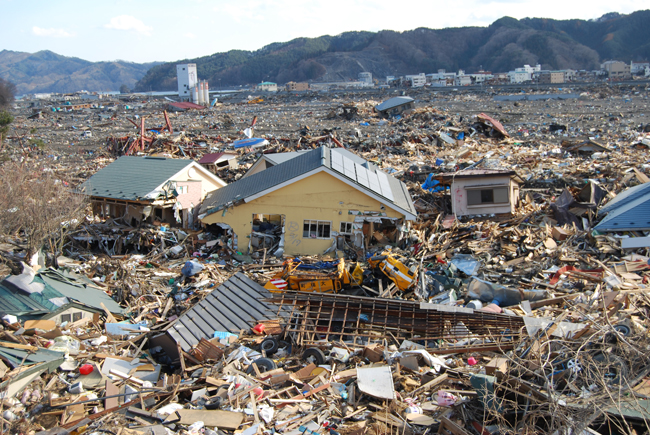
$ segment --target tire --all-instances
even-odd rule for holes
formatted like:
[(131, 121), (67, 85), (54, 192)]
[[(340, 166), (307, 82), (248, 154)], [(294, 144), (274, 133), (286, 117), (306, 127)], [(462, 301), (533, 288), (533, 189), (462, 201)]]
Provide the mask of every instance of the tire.
[(290, 342), (284, 341), (283, 342), (282, 340), (278, 342), (279, 348), (283, 348), (286, 349), (287, 354), (290, 355), (292, 354), (292, 345)]
[(317, 348), (308, 348), (303, 352), (302, 359), (306, 361), (312, 360), (317, 365), (321, 365), (325, 363), (326, 358), (324, 353), (321, 349)]
[(612, 387), (626, 383), (628, 378), (629, 370), (628, 366), (624, 359), (616, 355), (600, 352), (593, 355), (590, 362), (588, 364), (588, 373), (591, 383), (597, 380), (606, 384)]
[(218, 396), (216, 396), (212, 398), (205, 404), (205, 408), (209, 410), (220, 409), (223, 403), (223, 398)]
[(614, 329), (618, 332), (624, 336), (628, 336), (631, 332), (630, 328), (626, 325), (624, 324), (619, 324), (614, 326)]
[(262, 342), (259, 348), (265, 352), (266, 356), (270, 356), (276, 353), (279, 347), (279, 343), (278, 342), (275, 338), (269, 337), (262, 341)]
[(253, 368), (253, 364), (256, 365), (260, 373), (263, 373), (268, 371), (275, 370), (277, 367), (276, 363), (272, 360), (268, 358), (262, 358), (264, 357), (256, 359), (247, 369), (245, 373), (250, 375), (255, 373), (255, 369)]

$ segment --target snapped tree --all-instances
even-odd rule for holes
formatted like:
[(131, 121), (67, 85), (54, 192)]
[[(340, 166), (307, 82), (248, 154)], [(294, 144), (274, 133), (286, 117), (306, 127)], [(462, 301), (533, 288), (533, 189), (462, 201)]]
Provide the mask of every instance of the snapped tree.
[(13, 116), (8, 111), (0, 110), (0, 144), (3, 142), (9, 130), (9, 126), (13, 121)]
[(0, 165), (0, 240), (13, 245), (23, 250), (24, 256), (19, 257), (4, 255), (5, 259), (15, 262), (22, 257), (28, 262), (30, 257), (41, 249), (56, 256), (62, 254), (68, 233), (76, 228), (85, 219), (87, 200), (85, 196), (74, 191), (52, 171), (38, 166), (10, 161)]
[(10, 125), (14, 119), (10, 112), (7, 110), (14, 101), (16, 88), (14, 84), (4, 79), (0, 78), (0, 144), (3, 142), (9, 130)]

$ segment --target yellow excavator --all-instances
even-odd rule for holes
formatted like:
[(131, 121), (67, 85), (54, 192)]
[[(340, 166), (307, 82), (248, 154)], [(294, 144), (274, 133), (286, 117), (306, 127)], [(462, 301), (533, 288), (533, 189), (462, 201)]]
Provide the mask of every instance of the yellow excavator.
[(388, 250), (384, 250), (381, 254), (368, 258), (368, 263), (371, 268), (380, 271), (394, 283), (398, 289), (405, 291), (411, 287), (417, 282), (418, 270), (417, 265), (414, 265), (409, 268)]
[(337, 293), (347, 287), (354, 285), (361, 285), (363, 278), (363, 272), (358, 263), (350, 266), (351, 272), (346, 265), (344, 259), (330, 262), (321, 262), (314, 264), (307, 264), (296, 258), (292, 258), (284, 261), (282, 270), (275, 275), (264, 287), (273, 292), (280, 292), (286, 290), (293, 290), (309, 292)]

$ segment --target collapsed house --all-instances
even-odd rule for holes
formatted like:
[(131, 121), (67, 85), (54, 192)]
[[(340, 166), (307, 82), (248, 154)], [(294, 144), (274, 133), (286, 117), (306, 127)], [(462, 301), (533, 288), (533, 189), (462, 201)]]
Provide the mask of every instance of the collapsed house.
[(519, 195), (519, 187), (523, 180), (515, 171), (509, 170), (483, 169), (468, 169), (447, 174), (430, 177), (440, 183), (440, 187), (449, 187), (451, 198), (451, 212), (457, 217), (485, 214), (511, 214), (517, 206)]
[(400, 115), (407, 111), (415, 108), (414, 99), (410, 97), (404, 96), (399, 96), (387, 100), (376, 106), (374, 110), (384, 117), (392, 117)]
[(620, 193), (599, 210), (599, 215), (604, 215), (604, 217), (594, 228), (596, 231), (604, 233), (619, 232), (631, 232), (634, 237), (625, 238), (621, 239), (621, 245), (623, 249), (629, 249), (650, 246), (650, 237), (643, 237), (642, 234), (650, 231), (650, 183), (643, 183), (628, 189)]
[(22, 275), (11, 275), (0, 281), (0, 317), (9, 314), (21, 320), (52, 320), (57, 325), (64, 323), (76, 322), (85, 319), (91, 320), (106, 311), (116, 314), (123, 314), (124, 309), (93, 282), (87, 278), (72, 275), (58, 270), (48, 269), (35, 273), (30, 267), (26, 267)]
[(208, 153), (204, 154), (198, 162), (201, 165), (205, 167), (214, 173), (221, 169), (227, 168), (236, 169), (238, 168), (238, 161), (237, 163), (238, 154), (234, 152), (220, 152), (218, 153)]
[[(404, 223), (416, 220), (416, 212), (407, 189), (403, 182), (381, 171), (378, 167), (346, 150), (338, 148), (331, 149), (323, 146), (244, 178), (209, 194), (202, 205), (199, 217), (204, 225), (216, 225), (234, 231), (233, 247), (250, 252), (260, 246), (268, 247), (271, 253), (282, 251), (289, 255), (310, 255), (322, 253), (336, 243), (339, 236), (360, 248), (367, 247), (371, 237), (384, 238), (383, 234), (390, 234), (394, 243), (399, 243)], [(280, 235), (279, 242), (268, 241), (267, 232)]]
[(208, 193), (225, 186), (225, 182), (194, 161), (186, 159), (171, 159), (160, 157), (149, 157), (123, 156), (96, 173), (80, 186), (78, 190), (89, 196), (93, 207), (93, 214), (103, 219), (123, 219), (125, 223), (134, 226), (143, 222), (153, 223), (158, 222), (186, 228), (194, 226), (196, 211)]

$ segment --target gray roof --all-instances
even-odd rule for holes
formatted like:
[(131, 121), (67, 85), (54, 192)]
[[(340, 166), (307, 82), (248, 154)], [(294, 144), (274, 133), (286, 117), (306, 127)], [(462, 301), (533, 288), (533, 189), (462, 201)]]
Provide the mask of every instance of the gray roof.
[(615, 196), (614, 198), (602, 207), (600, 208), (599, 213), (603, 214), (608, 213), (613, 210), (638, 198), (650, 192), (650, 183), (644, 183), (633, 187), (629, 188)]
[(167, 330), (167, 334), (180, 344), (183, 350), (188, 351), (199, 342), (201, 338), (212, 339), (215, 331), (238, 333), (242, 329), (251, 329), (258, 320), (277, 318), (278, 306), (261, 300), (271, 297), (271, 293), (242, 273), (238, 272), (210, 293), (200, 302), (186, 312)]
[[(382, 172), (379, 168), (353, 153), (342, 148), (330, 148), (324, 146), (299, 155), (285, 162), (239, 180), (224, 187), (208, 194), (203, 202), (200, 213), (209, 214), (219, 211), (234, 202), (238, 201), (279, 185), (323, 166), (335, 173), (347, 178), (355, 184), (358, 189), (372, 195), (377, 195), (378, 193), (359, 183), (356, 178), (352, 178), (332, 168), (332, 155), (337, 154), (359, 165), (363, 165), (369, 172), (374, 173)], [(394, 205), (407, 213), (417, 214), (405, 184), (393, 177), (386, 174), (392, 196), (392, 200), (384, 195), (379, 195), (384, 197), (386, 203)]]
[(43, 305), (28, 295), (15, 291), (10, 290), (4, 283), (0, 283), (0, 313), (11, 314), (20, 317), (26, 315), (42, 315), (50, 312), (51, 308)]
[(46, 285), (54, 289), (69, 299), (99, 310), (103, 310), (102, 303), (110, 313), (122, 314), (124, 310), (119, 304), (103, 291), (94, 287), (88, 286), (88, 283), (84, 283), (82, 277), (77, 277), (65, 274), (53, 269), (49, 269), (38, 274)]
[(298, 151), (281, 153), (274, 153), (264, 154), (261, 158), (267, 160), (275, 165), (283, 163), (296, 157), (304, 153), (312, 151), (310, 150), (302, 150)]
[(91, 196), (127, 200), (138, 200), (145, 199), (148, 195), (151, 200), (151, 193), (170, 178), (192, 163), (191, 159), (172, 159), (157, 157), (122, 156), (96, 173), (79, 187), (85, 194)]
[(650, 230), (650, 192), (646, 188), (646, 193), (642, 195), (634, 194), (627, 194), (635, 199), (627, 198), (621, 201), (613, 207), (608, 208), (609, 212), (594, 229), (598, 231), (621, 231)]
[(413, 98), (405, 96), (398, 96), (400, 97), (395, 97), (387, 100), (374, 107), (376, 110), (380, 112), (388, 110), (392, 108), (400, 106), (415, 101)]
[(33, 276), (27, 272), (20, 275), (10, 275), (0, 282), (0, 312), (17, 315), (17, 316), (46, 314), (58, 310), (59, 306), (51, 301), (54, 300), (65, 301), (64, 296), (69, 301), (74, 301), (103, 312), (102, 302), (111, 313), (123, 314), (124, 310), (120, 305), (103, 291), (93, 286), (88, 286), (93, 282), (53, 269), (44, 269)]

